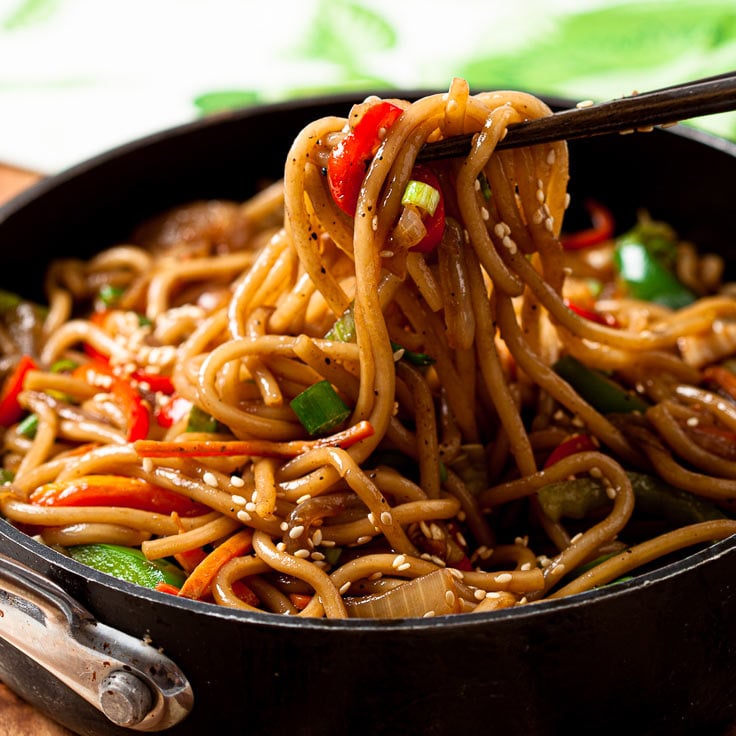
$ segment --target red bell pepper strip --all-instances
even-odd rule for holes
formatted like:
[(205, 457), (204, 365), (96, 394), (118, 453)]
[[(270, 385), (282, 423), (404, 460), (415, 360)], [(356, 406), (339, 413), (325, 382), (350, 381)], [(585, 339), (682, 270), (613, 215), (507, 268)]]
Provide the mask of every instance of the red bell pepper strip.
[(548, 457), (544, 464), (544, 468), (548, 468), (563, 459), (577, 453), (589, 451), (597, 451), (598, 448), (590, 435), (584, 434), (575, 434), (566, 439), (556, 447)]
[(180, 396), (176, 396), (166, 403), (157, 406), (154, 412), (155, 419), (159, 426), (166, 428), (173, 426), (173, 424), (189, 414), (193, 405), (189, 400)]
[(736, 375), (729, 369), (719, 365), (712, 365), (704, 369), (703, 374), (703, 378), (716, 384), (721, 389), (727, 393), (736, 400)]
[(620, 325), (614, 316), (602, 313), (594, 309), (589, 309), (581, 306), (567, 299), (564, 300), (566, 306), (572, 311), (578, 315), (593, 322), (611, 327), (619, 327)]
[(147, 388), (154, 392), (160, 392), (169, 395), (173, 394), (175, 390), (172, 379), (168, 376), (157, 374), (149, 373), (143, 370), (136, 370), (131, 373), (131, 379), (139, 383), (145, 384)]
[(562, 237), (561, 241), (563, 248), (570, 250), (586, 248), (599, 244), (613, 238), (615, 223), (613, 216), (610, 210), (595, 200), (588, 199), (585, 203), (586, 208), (590, 214), (592, 222), (592, 227)]
[(189, 518), (209, 513), (210, 508), (176, 492), (152, 484), (140, 478), (103, 474), (105, 475), (90, 475), (58, 482), (50, 482), (40, 486), (29, 495), (29, 503), (39, 506), (66, 507), (114, 506), (142, 510), (167, 515), (174, 513), (183, 518)]
[(420, 242), (413, 246), (410, 250), (425, 253), (429, 253), (437, 247), (444, 233), (445, 227), (445, 211), (444, 198), (439, 178), (430, 168), (420, 165), (415, 165), (411, 175), (411, 179), (422, 182), (431, 186), (440, 192), (440, 199), (434, 213), (423, 220), (426, 230), (426, 234)]
[(150, 412), (137, 391), (126, 381), (116, 376), (108, 364), (98, 361), (94, 361), (78, 367), (73, 371), (72, 375), (85, 381), (93, 387), (98, 387), (111, 393), (122, 409), (126, 417), (128, 430), (127, 441), (132, 442), (147, 438), (150, 423), (149, 416)]
[(327, 174), (330, 191), (337, 204), (347, 215), (354, 216), (360, 189), (368, 168), (382, 140), (381, 132), (390, 127), (403, 112), (401, 108), (387, 101), (381, 101), (367, 109), (360, 120), (332, 150), (328, 159)]
[(313, 597), (311, 594), (295, 593), (290, 593), (289, 598), (291, 602), (298, 610), (304, 610), (311, 601)]
[(5, 382), (0, 399), (0, 425), (8, 427), (21, 419), (24, 412), (18, 401), (18, 396), (22, 390), (24, 381), (28, 372), (39, 367), (30, 355), (23, 355)]

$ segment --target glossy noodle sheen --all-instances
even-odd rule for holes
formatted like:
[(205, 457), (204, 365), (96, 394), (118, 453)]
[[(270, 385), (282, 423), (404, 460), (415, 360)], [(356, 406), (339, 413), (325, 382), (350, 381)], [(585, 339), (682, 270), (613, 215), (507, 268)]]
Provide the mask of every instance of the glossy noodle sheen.
[[(509, 124), (551, 114), (545, 103), (528, 94), (501, 91), (472, 95), (458, 78), (447, 92), (410, 102), (370, 98), (343, 117), (319, 119), (302, 130), (290, 149), (283, 178), (244, 203), (193, 202), (141, 225), (129, 240), (88, 260), (59, 260), (45, 276), (48, 310), (5, 293), (0, 331), (6, 387), (0, 400), (6, 485), (0, 493), (0, 510), (13, 524), (73, 556), (106, 558), (115, 573), (120, 548), (139, 548), (148, 560), (167, 561), (159, 590), (237, 608), (310, 617), (419, 617), (493, 610), (581, 592), (619, 580), (736, 531), (736, 379), (730, 359), (736, 351), (736, 306), (717, 256), (701, 254), (652, 213), (642, 213), (633, 232), (619, 233), (602, 203), (589, 203), (594, 227), (570, 234), (562, 225), (568, 203), (568, 152), (565, 142), (496, 152)], [(478, 132), (469, 156), (418, 167), (414, 161), (424, 142), (466, 132)], [(642, 286), (629, 271), (635, 258), (653, 257), (663, 274)]]

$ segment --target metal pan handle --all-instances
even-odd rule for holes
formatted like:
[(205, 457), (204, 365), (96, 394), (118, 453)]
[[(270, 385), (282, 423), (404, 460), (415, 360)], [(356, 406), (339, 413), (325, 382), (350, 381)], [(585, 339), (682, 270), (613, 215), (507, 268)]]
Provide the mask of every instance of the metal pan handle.
[(37, 662), (69, 688), (98, 709), (114, 724), (144, 732), (162, 731), (180, 722), (193, 708), (193, 693), (189, 682), (177, 665), (148, 643), (100, 623), (85, 609), (62, 589), (33, 570), (0, 554), (0, 637)]

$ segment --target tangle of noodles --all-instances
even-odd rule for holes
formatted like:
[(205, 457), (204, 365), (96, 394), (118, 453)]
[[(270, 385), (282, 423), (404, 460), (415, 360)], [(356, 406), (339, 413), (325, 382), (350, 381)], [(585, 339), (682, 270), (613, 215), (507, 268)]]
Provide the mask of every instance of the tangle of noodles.
[[(542, 101), (517, 91), (470, 94), (463, 80), (454, 80), (448, 92), (412, 102), (392, 101), (401, 115), (376, 131), (376, 146), (360, 175), (354, 217), (337, 204), (327, 166), (369, 110), (386, 102), (371, 97), (345, 117), (316, 120), (295, 138), (282, 179), (243, 204), (205, 201), (182, 207), (145, 224), (126, 242), (85, 261), (59, 260), (46, 277), (47, 310), (20, 299), (4, 308), (0, 339), (7, 374), (25, 353), (32, 358), (4, 433), (1, 513), (18, 527), (71, 555), (82, 545), (113, 544), (141, 549), (149, 560), (168, 560), (183, 569), (185, 583), (170, 592), (238, 608), (301, 616), (424, 616), (491, 610), (589, 590), (736, 531), (731, 512), (736, 494), (736, 380), (727, 359), (736, 352), (736, 301), (722, 282), (722, 261), (680, 242), (675, 276), (694, 296), (689, 304), (674, 308), (628, 293), (616, 273), (612, 232), (584, 248), (566, 249), (562, 229), (567, 202), (568, 152), (564, 142), (503, 151), (495, 149), (510, 124), (551, 113)], [(413, 247), (429, 228), (420, 208), (402, 201), (423, 143), (468, 131), (478, 134), (467, 157), (432, 164), (445, 211), (440, 242), (427, 249)], [(330, 430), (310, 437), (290, 402), (310, 387), (326, 380), (350, 411)], [(561, 367), (567, 361), (618, 385), (636, 410), (605, 409)], [(347, 335), (334, 332), (341, 319), (355, 323)]]

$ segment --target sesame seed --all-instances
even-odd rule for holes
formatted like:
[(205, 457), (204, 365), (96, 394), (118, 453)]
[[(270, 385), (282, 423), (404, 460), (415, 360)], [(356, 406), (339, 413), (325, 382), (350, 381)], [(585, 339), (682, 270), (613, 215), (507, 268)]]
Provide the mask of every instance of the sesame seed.
[(281, 531), (287, 531), (289, 527), (288, 522), (284, 521), (282, 521), (279, 527)]
[(249, 513), (243, 510), (239, 510), (236, 515), (238, 519), (239, 520), (244, 523), (249, 523), (252, 519), (252, 518)]
[(289, 536), (291, 539), (295, 539), (302, 535), (304, 531), (305, 527), (302, 525), (297, 525), (292, 528), (289, 532)]
[(235, 487), (240, 488), (244, 487), (245, 483), (242, 477), (236, 476), (234, 475), (230, 477), (230, 481), (231, 485)]
[(493, 591), (490, 591), (486, 592), (485, 597), (489, 599), (498, 599), (501, 597), (500, 593)]
[(328, 548), (332, 548), (336, 546), (336, 542), (333, 540), (323, 539), (321, 542), (321, 546)]
[(392, 562), (392, 567), (396, 569), (406, 561), (406, 556), (402, 554), (400, 554), (396, 556)]
[(486, 207), (481, 207), (481, 214), (482, 218), (484, 221), (488, 221), (490, 217), (490, 215)]
[(234, 493), (231, 497), (232, 502), (237, 505), (244, 506), (245, 506), (246, 502), (246, 500), (243, 496), (235, 494)]
[(458, 531), (455, 536), (457, 541), (461, 546), (466, 547), (468, 546), (467, 541), (461, 532)]
[(384, 249), (379, 252), (379, 255), (383, 258), (390, 258), (394, 256), (394, 251), (388, 249)]
[(693, 427), (698, 426), (700, 420), (696, 417), (689, 417), (686, 421), (687, 425)]
[(556, 157), (556, 153), (555, 149), (550, 149), (547, 156), (546, 160), (547, 164), (551, 166), (555, 163)]
[(296, 503), (299, 504), (303, 503), (311, 499), (311, 494), (308, 493), (303, 495), (297, 499)]
[(479, 600), (479, 601), (484, 599), (486, 596), (486, 592), (483, 590), (478, 589), (473, 592), (474, 599)]
[(401, 360), (405, 353), (405, 348), (402, 347), (398, 349), (393, 353), (393, 358), (394, 362), (397, 362)]
[(564, 203), (564, 207), (566, 210), (569, 206), (571, 201), (571, 197), (569, 193), (566, 193)]
[(547, 217), (544, 222), (545, 228), (548, 232), (552, 233), (554, 229), (554, 219), (551, 217)]
[(383, 577), (383, 573), (379, 571), (376, 571), (368, 576), (368, 580), (373, 581), (377, 580)]
[(311, 554), (312, 559), (316, 561), (321, 561), (325, 559), (325, 555), (322, 553), (318, 551), (313, 551)]
[(538, 188), (536, 193), (536, 197), (537, 201), (541, 204), (545, 201), (545, 195), (544, 191), (540, 188)]
[(310, 551), (306, 549), (302, 548), (300, 548), (293, 553), (293, 556), (298, 558), (305, 559), (309, 557), (310, 555)]
[(363, 535), (365, 536), (360, 536), (357, 538), (355, 543), (359, 545), (365, 544), (371, 541), (372, 537), (367, 535)]
[(317, 546), (321, 544), (323, 535), (321, 529), (316, 529), (313, 534), (312, 536), (312, 540), (315, 546)]
[(276, 548), (279, 552), (283, 552), (286, 550), (286, 546), (284, 542), (282, 541), (276, 544)]
[(514, 577), (509, 573), (502, 573), (495, 576), (494, 581), (500, 584), (504, 584), (510, 582)]
[(480, 180), (476, 178), (474, 182), (474, 187), (475, 191), (479, 191), (481, 187)]
[(211, 487), (218, 487), (218, 483), (216, 478), (214, 474), (210, 471), (206, 471), (202, 477), (203, 482), (207, 485)]
[(396, 570), (400, 572), (403, 571), (410, 569), (412, 563), (406, 562), (397, 567)]
[(523, 546), (524, 547), (528, 547), (529, 538), (525, 535), (526, 536), (519, 536), (515, 537), (514, 542), (515, 545)]
[(381, 512), (381, 523), (385, 526), (390, 526), (393, 522), (393, 518), (391, 513), (387, 511)]
[(154, 468), (154, 464), (152, 458), (144, 458), (142, 462), (142, 467), (145, 473), (149, 473), (153, 472)]
[(448, 572), (449, 571), (451, 575), (457, 579), (462, 580), (464, 579), (464, 573), (460, 570), (456, 568), (448, 568)]
[(377, 231), (378, 227), (378, 217), (374, 216), (371, 223), (372, 227), (373, 232)]
[(445, 597), (447, 605), (450, 607), (454, 606), (456, 600), (456, 596), (452, 590), (447, 590), (445, 593)]
[(253, 501), (246, 503), (245, 507), (246, 511), (253, 513), (256, 511), (256, 505)]
[(420, 529), (425, 537), (431, 539), (432, 535), (431, 531), (428, 526), (426, 522), (427, 521), (421, 520), (419, 524)]
[(593, 106), (595, 104), (593, 100), (588, 99), (578, 102), (576, 105), (577, 108), (585, 108)]
[(606, 488), (606, 495), (607, 495), (609, 499), (614, 500), (617, 496), (617, 489), (612, 486), (610, 486)]
[(603, 477), (603, 473), (599, 467), (595, 466), (596, 467), (592, 467), (589, 471), (590, 476), (594, 478), (599, 479)]
[(343, 595), (349, 590), (351, 585), (350, 581), (344, 583), (339, 589), (340, 594)]
[(507, 250), (512, 254), (515, 254), (517, 251), (517, 246), (514, 240), (509, 237), (510, 236), (506, 236), (502, 239), (502, 243)]
[(525, 562), (519, 569), (524, 571), (525, 572), (532, 569), (532, 563), (530, 562)]
[(574, 544), (579, 541), (582, 537), (583, 536), (582, 532), (579, 532), (573, 536), (570, 540), (570, 544)]

